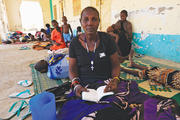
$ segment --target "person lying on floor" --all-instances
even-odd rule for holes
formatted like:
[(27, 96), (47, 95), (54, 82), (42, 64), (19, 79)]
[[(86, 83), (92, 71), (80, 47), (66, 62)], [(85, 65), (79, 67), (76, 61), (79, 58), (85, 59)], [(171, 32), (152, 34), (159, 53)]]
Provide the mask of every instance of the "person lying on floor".
[[(150, 97), (139, 91), (138, 86), (135, 81), (124, 81), (119, 79), (120, 69), (119, 61), (118, 56), (116, 45), (114, 41), (110, 35), (106, 33), (97, 31), (99, 24), (100, 20), (99, 13), (96, 8), (92, 7), (85, 7), (81, 13), (80, 22), (82, 27), (85, 32), (74, 38), (70, 44), (69, 51), (69, 76), (72, 82), (73, 92), (68, 96), (73, 99), (66, 102), (63, 106), (59, 114), (57, 115), (59, 120), (78, 120), (82, 119), (90, 114), (95, 114), (94, 118), (98, 120), (100, 119), (107, 120), (119, 120), (120, 117), (123, 120), (127, 120), (132, 116), (128, 114), (131, 110), (128, 105), (130, 103), (142, 103)], [(89, 102), (82, 100), (82, 92), (88, 92), (88, 88), (95, 89), (99, 87), (105, 85), (104, 93), (113, 91), (115, 95), (106, 96), (101, 99), (98, 103), (94, 102)]]
[(172, 88), (180, 90), (180, 72), (179, 70), (163, 68), (158, 67), (154, 67), (150, 68), (136, 64), (133, 62), (132, 61), (131, 66), (139, 69), (142, 71), (132, 70), (121, 67), (121, 70), (134, 75), (137, 76), (139, 76), (142, 80), (143, 78), (145, 79), (149, 79), (162, 84), (163, 85), (167, 87), (172, 87)]

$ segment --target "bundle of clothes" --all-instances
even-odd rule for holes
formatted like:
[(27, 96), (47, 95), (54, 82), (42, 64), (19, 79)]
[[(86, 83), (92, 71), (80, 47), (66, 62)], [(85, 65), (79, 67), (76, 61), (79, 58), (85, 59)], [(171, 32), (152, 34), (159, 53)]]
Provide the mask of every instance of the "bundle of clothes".
[(7, 40), (3, 41), (3, 43), (8, 44), (20, 42), (28, 42), (30, 40), (30, 36), (25, 34), (26, 33), (24, 33), (20, 31), (13, 31), (15, 32), (11, 32), (7, 33), (6, 38), (7, 36)]

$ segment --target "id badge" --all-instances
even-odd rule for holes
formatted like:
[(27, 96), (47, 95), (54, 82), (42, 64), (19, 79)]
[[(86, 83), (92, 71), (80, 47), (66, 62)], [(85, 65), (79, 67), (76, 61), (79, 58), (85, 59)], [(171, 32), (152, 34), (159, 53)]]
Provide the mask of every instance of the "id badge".
[(103, 52), (101, 53), (99, 53), (99, 57), (102, 58), (106, 56), (107, 55)]

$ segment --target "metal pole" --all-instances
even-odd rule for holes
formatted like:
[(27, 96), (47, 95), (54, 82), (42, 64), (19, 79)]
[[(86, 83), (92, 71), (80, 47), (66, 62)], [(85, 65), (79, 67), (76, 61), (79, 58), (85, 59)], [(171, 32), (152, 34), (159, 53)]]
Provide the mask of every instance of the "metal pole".
[(51, 18), (51, 22), (54, 18), (53, 17), (53, 11), (52, 0), (49, 0), (50, 4), (50, 8)]

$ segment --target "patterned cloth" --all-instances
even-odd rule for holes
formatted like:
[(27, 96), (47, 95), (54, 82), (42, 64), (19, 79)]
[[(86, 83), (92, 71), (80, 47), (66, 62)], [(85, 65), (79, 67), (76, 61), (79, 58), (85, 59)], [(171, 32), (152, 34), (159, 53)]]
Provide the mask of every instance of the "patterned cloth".
[(142, 72), (146, 79), (149, 79), (157, 82), (162, 84), (163, 85), (167, 87), (171, 87), (175, 89), (179, 89), (180, 91), (180, 71), (172, 69), (162, 68), (154, 67), (148, 70), (143, 70)]
[(71, 37), (69, 33), (67, 34), (63, 33), (64, 41), (66, 42), (70, 42), (71, 38)]
[[(120, 77), (127, 80), (135, 80), (138, 84), (140, 91), (151, 96), (158, 95), (169, 98), (175, 99), (178, 103), (180, 106), (180, 90), (173, 89), (172, 87), (168, 87), (164, 86), (161, 84), (154, 81), (149, 80), (145, 79), (140, 79), (139, 77), (135, 76), (131, 75), (133, 74), (127, 74), (129, 73), (122, 72)], [(165, 65), (153, 62), (152, 61), (141, 58), (136, 58), (135, 57), (134, 62), (137, 64), (148, 67), (148, 68), (152, 68), (154, 66), (158, 66), (162, 68), (166, 68), (171, 69), (173, 68), (175, 70), (180, 70), (179, 68), (172, 67)], [(125, 61), (121, 66), (125, 67), (127, 69), (134, 70), (138, 70), (140, 69), (126, 67), (129, 65), (129, 61)]]
[[(61, 34), (58, 30), (57, 32), (57, 29), (54, 29), (51, 34), (51, 40), (56, 41), (54, 42), (61, 44), (59, 45), (54, 44), (53, 47), (52, 45), (50, 49), (53, 50), (57, 50), (63, 48), (67, 47), (66, 46), (66, 45), (62, 36), (62, 32)], [(61, 29), (61, 31), (62, 31), (62, 30)]]
[[(128, 118), (126, 117), (131, 116), (127, 114), (130, 113), (131, 109), (128, 106), (128, 104), (135, 103), (142, 103), (149, 98), (149, 96), (144, 94), (139, 91), (137, 83), (134, 81), (127, 81), (121, 80), (119, 84), (118, 85), (118, 92), (115, 94), (111, 96), (103, 97), (100, 101), (99, 103), (93, 103), (89, 102), (79, 99), (76, 98), (66, 102), (61, 110), (60, 114), (58, 114), (59, 120), (80, 120), (84, 117), (93, 112), (101, 110), (107, 108), (112, 108), (113, 104), (114, 105), (120, 109), (125, 111), (127, 110), (126, 114), (128, 115), (123, 117)], [(99, 81), (96, 83), (93, 84), (95, 85), (91, 85), (90, 88), (97, 88), (97, 86), (100, 86), (106, 84), (104, 81)], [(76, 93), (72, 92), (69, 96), (70, 97), (74, 97)], [(108, 115), (113, 117), (111, 113)], [(114, 120), (116, 120), (115, 118)]]

